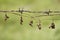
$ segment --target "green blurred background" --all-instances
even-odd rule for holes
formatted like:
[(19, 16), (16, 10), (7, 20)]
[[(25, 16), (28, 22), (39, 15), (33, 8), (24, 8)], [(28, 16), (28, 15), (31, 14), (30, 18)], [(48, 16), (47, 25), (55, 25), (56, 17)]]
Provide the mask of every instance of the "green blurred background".
[[(4, 13), (0, 13), (0, 40), (60, 40), (60, 20), (55, 20), (56, 28), (57, 29), (50, 29), (48, 28), (52, 20), (44, 20), (47, 19), (59, 19), (60, 17), (60, 16), (45, 16), (33, 19), (31, 20), (35, 20), (34, 21), (33, 27), (31, 27), (29, 26), (29, 22), (31, 19), (32, 18), (30, 16), (33, 16), (39, 15), (41, 14), (36, 14), (38, 13), (34, 14), (33, 13), (29, 14), (29, 13), (23, 14), (23, 20), (24, 19), (23, 25), (20, 25), (20, 17), (16, 15), (9, 13), (8, 14), (9, 18), (10, 17), (5, 23), (4, 18)], [(58, 0), (0, 0), (0, 10), (18, 10), (18, 8), (22, 8), (30, 10), (36, 11), (43, 10), (41, 11), (50, 9), (53, 10), (60, 10), (60, 1)], [(38, 19), (41, 19), (42, 27), (42, 28), (40, 31), (37, 26)], [(26, 16), (28, 15), (26, 14), (31, 15), (29, 16), (28, 17), (24, 17), (25, 16)]]

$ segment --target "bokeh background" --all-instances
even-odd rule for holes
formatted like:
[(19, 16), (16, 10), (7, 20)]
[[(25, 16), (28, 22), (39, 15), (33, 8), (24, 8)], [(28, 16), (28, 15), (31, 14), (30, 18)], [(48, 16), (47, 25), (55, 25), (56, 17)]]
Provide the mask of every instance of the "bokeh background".
[[(38, 17), (34, 19), (31, 20), (35, 20), (34, 21), (33, 27), (29, 26), (29, 21), (30, 23), (31, 17), (30, 16), (32, 16), (41, 15), (36, 13), (36, 14), (31, 13), (31, 14), (28, 13), (24, 14), (23, 15), (23, 21), (24, 19), (23, 25), (20, 25), (20, 16), (15, 15), (11, 13), (7, 13), (10, 18), (5, 22), (4, 19), (4, 14), (6, 13), (0, 13), (0, 40), (60, 40), (60, 20), (54, 20), (55, 24), (56, 24), (56, 28), (54, 29), (50, 29), (48, 28), (52, 21), (53, 18), (54, 19), (59, 19), (60, 17), (60, 16), (48, 16)], [(18, 8), (22, 8), (34, 11), (36, 11), (43, 10), (41, 11), (46, 10), (50, 10), (48, 9), (55, 10), (60, 10), (60, 0), (0, 0), (0, 10), (18, 10)], [(38, 29), (37, 24), (37, 23), (39, 19), (41, 20), (42, 28), (41, 30)], [(45, 20), (47, 19), (51, 19), (51, 20)], [(26, 15), (28, 14), (29, 15), (31, 15), (29, 16)], [(24, 16), (28, 16), (26, 17), (24, 17)]]

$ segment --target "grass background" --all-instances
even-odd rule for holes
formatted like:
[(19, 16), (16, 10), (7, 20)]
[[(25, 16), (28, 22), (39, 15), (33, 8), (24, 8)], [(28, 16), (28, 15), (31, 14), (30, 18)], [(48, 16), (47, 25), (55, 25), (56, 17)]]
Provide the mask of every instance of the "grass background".
[[(41, 14), (36, 14), (38, 13), (34, 14), (33, 13), (29, 14), (29, 13), (24, 14), (23, 15), (23, 16), (24, 21), (23, 25), (20, 25), (19, 21), (20, 23), (19, 19), (20, 21), (20, 17), (16, 15), (9, 13), (8, 14), (9, 18), (10, 17), (5, 23), (4, 18), (4, 13), (0, 13), (0, 40), (60, 40), (60, 20), (55, 20), (56, 28), (57, 29), (50, 29), (48, 28), (52, 20), (45, 20), (48, 19), (59, 19), (60, 17), (60, 16), (45, 16), (33, 19), (31, 20), (35, 20), (34, 21), (33, 27), (31, 27), (29, 26), (29, 22), (31, 19), (32, 18), (30, 16), (33, 16), (39, 15)], [(43, 10), (41, 11), (50, 9), (53, 10), (60, 10), (60, 4), (59, 0), (0, 0), (0, 10), (18, 10), (18, 8), (22, 8), (34, 11), (36, 11)], [(41, 19), (42, 27), (42, 28), (40, 31), (37, 27), (38, 18), (39, 19)], [(28, 17), (24, 17), (25, 16), (26, 16), (28, 15), (26, 14), (31, 15), (29, 16)]]

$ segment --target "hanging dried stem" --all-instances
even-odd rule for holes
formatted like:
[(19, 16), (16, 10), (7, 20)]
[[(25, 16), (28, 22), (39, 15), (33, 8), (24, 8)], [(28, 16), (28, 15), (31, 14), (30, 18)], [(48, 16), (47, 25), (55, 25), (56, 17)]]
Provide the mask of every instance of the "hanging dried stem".
[(40, 19), (37, 25), (39, 30), (41, 30), (41, 22)]
[(23, 23), (23, 19), (21, 15), (20, 23), (22, 26)]
[(55, 23), (52, 22), (49, 28), (55, 29)]
[(9, 18), (7, 14), (5, 14), (5, 20), (6, 22), (8, 18)]
[(31, 20), (29, 24), (32, 28), (33, 25), (33, 20)]

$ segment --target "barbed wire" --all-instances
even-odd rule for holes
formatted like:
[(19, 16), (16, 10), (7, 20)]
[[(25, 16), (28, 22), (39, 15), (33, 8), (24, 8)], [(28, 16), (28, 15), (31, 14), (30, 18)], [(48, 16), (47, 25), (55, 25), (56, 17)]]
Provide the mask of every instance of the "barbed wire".
[(51, 11), (50, 9), (47, 11), (32, 11), (21, 9), (19, 7), (19, 10), (0, 10), (0, 12), (5, 12), (3, 13), (10, 12), (17, 12), (22, 13), (26, 12), (31, 13), (42, 13), (46, 14), (55, 13), (60, 13), (59, 9), (57, 12), (57, 10), (55, 11)]

